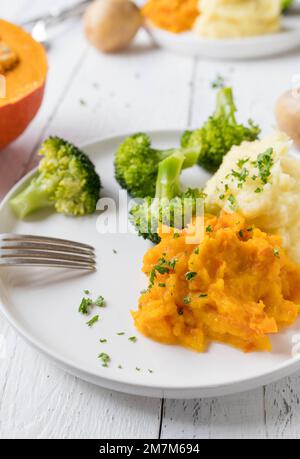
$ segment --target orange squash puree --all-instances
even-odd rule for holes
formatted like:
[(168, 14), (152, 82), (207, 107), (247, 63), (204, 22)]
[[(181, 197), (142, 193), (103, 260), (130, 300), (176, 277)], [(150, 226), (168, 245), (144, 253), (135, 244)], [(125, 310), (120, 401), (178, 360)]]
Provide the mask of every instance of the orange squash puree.
[(199, 0), (149, 0), (147, 4), (143, 7), (142, 12), (145, 17), (149, 19), (157, 26), (163, 29), (165, 29), (171, 32), (178, 33), (186, 31), (191, 29), (199, 13), (197, 6)]
[(269, 235), (254, 227), (249, 227), (241, 215), (224, 213), (217, 217), (206, 215), (204, 223), (205, 233), (201, 245), (187, 244), (187, 230), (181, 231), (179, 237), (174, 237), (174, 232), (159, 231), (162, 239), (160, 244), (152, 248), (145, 254), (143, 270), (152, 280), (153, 286), (140, 296), (138, 312), (133, 312), (135, 324), (138, 330), (148, 337), (165, 344), (178, 344), (202, 353), (211, 341), (219, 341), (236, 347), (248, 352), (255, 351), (272, 350), (268, 334), (277, 333), (283, 327), (293, 323), (300, 312), (300, 268), (288, 258), (284, 250), (279, 236)]

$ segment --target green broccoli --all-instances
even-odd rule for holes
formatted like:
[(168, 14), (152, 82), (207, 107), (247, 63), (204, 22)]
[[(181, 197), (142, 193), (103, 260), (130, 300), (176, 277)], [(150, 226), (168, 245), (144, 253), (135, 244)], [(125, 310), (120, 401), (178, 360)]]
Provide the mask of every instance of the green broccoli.
[(294, 0), (281, 0), (281, 7), (282, 11), (286, 11), (294, 2)]
[(257, 139), (260, 133), (260, 128), (249, 119), (249, 126), (238, 124), (235, 117), (236, 107), (234, 103), (232, 89), (227, 87), (219, 90), (217, 94), (216, 109), (214, 113), (206, 122), (202, 127), (193, 131), (185, 131), (182, 137), (181, 142), (182, 147), (187, 148), (194, 148), (198, 147), (199, 151), (198, 163), (204, 168), (211, 172), (215, 172), (222, 162), (223, 157), (226, 155), (233, 145), (239, 145), (244, 141), (253, 141)]
[(39, 153), (43, 158), (39, 164), (38, 173), (24, 190), (19, 194), (11, 199), (10, 204), (13, 210), (18, 217), (22, 219), (33, 212), (47, 207), (54, 208), (59, 213), (76, 216), (81, 216), (95, 212), (97, 203), (100, 195), (101, 183), (100, 179), (96, 172), (93, 164), (87, 156), (75, 146), (57, 137), (50, 137), (43, 144)]
[(198, 155), (198, 149), (193, 148), (181, 149), (159, 150), (151, 148), (151, 142), (148, 136), (143, 133), (138, 133), (125, 139), (116, 152), (115, 161), (115, 177), (121, 187), (127, 190), (133, 197), (137, 198), (154, 197), (155, 193), (155, 187), (157, 176), (159, 162), (178, 151), (183, 153), (185, 158), (183, 168), (187, 168), (196, 164)]
[(181, 229), (188, 223), (196, 211), (198, 199), (203, 199), (203, 193), (199, 190), (188, 189), (185, 193), (181, 193), (179, 180), (181, 171), (184, 164), (184, 155), (178, 151), (161, 162), (159, 166), (156, 187), (156, 193), (155, 198), (149, 196), (134, 205), (130, 212), (130, 220), (138, 231), (140, 236), (151, 241), (156, 244), (160, 242), (160, 238), (157, 232), (158, 225), (162, 223), (168, 226)]

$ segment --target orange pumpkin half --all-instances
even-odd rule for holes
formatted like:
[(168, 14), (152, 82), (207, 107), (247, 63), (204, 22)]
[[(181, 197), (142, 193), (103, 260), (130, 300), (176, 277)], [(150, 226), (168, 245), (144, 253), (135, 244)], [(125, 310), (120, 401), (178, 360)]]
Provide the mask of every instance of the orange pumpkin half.
[(27, 33), (22, 29), (15, 25), (0, 19), (0, 76), (3, 94), (0, 94), (0, 150), (20, 136), (35, 116), (39, 109), (43, 98), (47, 73), (47, 58), (43, 46), (38, 43)]

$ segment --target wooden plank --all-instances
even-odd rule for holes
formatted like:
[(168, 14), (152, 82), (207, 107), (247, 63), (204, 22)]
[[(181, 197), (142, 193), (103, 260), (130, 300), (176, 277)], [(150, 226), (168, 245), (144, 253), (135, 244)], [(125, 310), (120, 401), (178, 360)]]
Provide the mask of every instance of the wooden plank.
[(0, 361), (0, 438), (92, 438), (96, 439), (123, 438), (157, 438), (160, 402), (145, 398), (129, 396), (107, 391), (73, 377), (58, 369), (44, 357), (24, 343), (22, 339), (16, 338), (15, 334), (11, 329), (7, 330), (0, 325), (0, 332), (6, 335), (6, 358)]
[(230, 439), (245, 438), (264, 438), (265, 434), (263, 393), (261, 389), (258, 390), (226, 397), (194, 400), (165, 400), (164, 415), (162, 425), (161, 438), (165, 439), (176, 438), (199, 439), (222, 438)]
[(78, 70), (76, 77), (68, 87), (64, 99), (44, 134), (51, 134), (60, 135), (78, 143), (90, 142), (95, 139), (125, 132), (144, 130), (185, 127), (189, 104), (192, 64), (189, 59), (182, 59), (177, 56), (155, 49), (145, 34), (141, 32), (138, 42), (133, 46), (129, 52), (113, 55), (103, 55), (98, 53), (93, 49), (89, 50), (84, 63)]
[(284, 379), (278, 383), (267, 386), (265, 392), (266, 414), (266, 425), (268, 438), (296, 439), (300, 439), (300, 374)]
[(9, 1), (1, 2), (1, 18), (6, 20), (14, 22), (18, 20), (22, 16), (23, 12), (26, 12), (30, 4), (30, 0), (16, 0), (12, 1)]

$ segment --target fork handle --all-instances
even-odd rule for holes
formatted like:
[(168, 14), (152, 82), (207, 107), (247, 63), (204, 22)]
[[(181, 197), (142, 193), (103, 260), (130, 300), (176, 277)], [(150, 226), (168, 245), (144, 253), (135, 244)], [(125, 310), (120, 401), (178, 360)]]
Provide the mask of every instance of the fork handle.
[(84, 11), (86, 7), (92, 0), (84, 0), (70, 7), (65, 8), (59, 11), (53, 11), (43, 15), (27, 20), (23, 21), (20, 25), (24, 27), (34, 26), (35, 24), (42, 21), (46, 23), (46, 25), (54, 25), (64, 21), (64, 20), (81, 15)]

